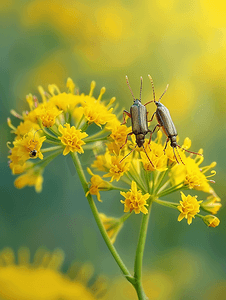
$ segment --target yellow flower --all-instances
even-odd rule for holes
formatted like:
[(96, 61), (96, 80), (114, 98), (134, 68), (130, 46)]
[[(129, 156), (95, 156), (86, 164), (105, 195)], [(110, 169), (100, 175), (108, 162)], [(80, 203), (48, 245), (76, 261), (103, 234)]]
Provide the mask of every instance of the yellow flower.
[(102, 179), (99, 175), (94, 175), (90, 168), (87, 168), (88, 173), (91, 175), (92, 175), (91, 180), (91, 185), (88, 192), (86, 194), (86, 198), (88, 194), (95, 195), (97, 196), (98, 201), (102, 202), (102, 200), (100, 198), (100, 192), (98, 191), (109, 190), (110, 186), (110, 184)]
[(24, 135), (21, 139), (17, 139), (17, 140), (13, 142), (14, 146), (14, 147), (11, 151), (9, 158), (11, 162), (10, 167), (12, 170), (16, 167), (14, 166), (17, 165), (23, 166), (26, 160), (30, 159), (30, 158), (34, 159), (38, 157), (43, 160), (43, 156), (40, 150), (42, 146), (42, 144), (46, 138), (45, 136), (41, 137), (38, 136), (38, 132), (33, 129), (31, 129), (33, 130)]
[(190, 157), (185, 157), (187, 158), (183, 158), (185, 165), (176, 165), (171, 169), (171, 173), (170, 174), (173, 184), (177, 185), (178, 184), (182, 182), (183, 184), (188, 186), (190, 189), (194, 189), (206, 192), (207, 193), (213, 193), (213, 190), (209, 184), (207, 178), (212, 176), (215, 175), (215, 171), (211, 171), (212, 175), (208, 176), (204, 175), (209, 169), (214, 167), (217, 164), (214, 162), (208, 166), (204, 167), (201, 170), (199, 166), (203, 160), (203, 157), (193, 159)]
[(55, 96), (51, 97), (49, 101), (57, 107), (58, 107), (59, 110), (64, 110), (62, 111), (66, 112), (71, 109), (74, 109), (76, 105), (80, 104), (81, 100), (80, 96), (78, 95), (68, 94), (64, 92), (57, 95), (53, 95)]
[(208, 215), (207, 215), (203, 217), (203, 220), (206, 225), (210, 227), (217, 227), (219, 225), (220, 221), (216, 216)]
[(217, 213), (222, 206), (221, 203), (218, 203), (222, 200), (220, 198), (214, 195), (210, 195), (205, 201), (203, 201), (202, 205), (201, 203), (201, 208), (208, 212), (212, 213), (213, 214), (217, 214)]
[(96, 159), (91, 166), (93, 168), (95, 168), (100, 171), (104, 171), (104, 173), (107, 169), (106, 165), (107, 163), (106, 155), (107, 156), (111, 155), (107, 152), (103, 155), (98, 155), (96, 158)]
[(123, 225), (123, 223), (119, 221), (121, 220), (116, 218), (106, 216), (105, 214), (101, 213), (99, 213), (100, 218), (109, 237), (112, 243), (112, 245), (115, 241), (117, 236)]
[(177, 206), (178, 210), (181, 212), (178, 218), (178, 221), (180, 221), (184, 218), (186, 218), (189, 225), (192, 223), (192, 219), (200, 210), (199, 211), (201, 201), (197, 201), (197, 196), (192, 197), (191, 195), (185, 196), (182, 191), (181, 194), (182, 201), (180, 201), (180, 206)]
[(120, 162), (123, 157), (123, 156), (119, 155), (121, 156), (109, 156), (107, 162), (107, 163), (109, 166), (109, 173), (106, 174), (102, 177), (111, 177), (110, 183), (111, 182), (114, 180), (119, 181), (119, 180), (124, 174), (124, 173), (128, 171), (130, 166), (130, 163), (126, 161), (126, 159), (121, 162)]
[(37, 123), (32, 122), (29, 120), (25, 120), (24, 122), (20, 122), (20, 123), (15, 130), (11, 131), (17, 135), (16, 139), (19, 139), (29, 132), (31, 129), (31, 128), (35, 130), (36, 131), (41, 128), (40, 127)]
[(40, 118), (43, 126), (46, 127), (52, 127), (55, 123), (55, 121), (56, 117), (62, 113), (62, 110), (60, 110), (51, 102), (46, 102), (48, 103), (41, 104), (34, 110), (36, 110), (37, 118)]
[(63, 155), (67, 155), (70, 151), (73, 152), (84, 153), (84, 151), (82, 147), (85, 143), (82, 139), (88, 136), (89, 135), (84, 132), (81, 132), (81, 129), (77, 130), (76, 129), (73, 125), (71, 128), (70, 124), (65, 123), (64, 127), (61, 125), (60, 124), (58, 128), (59, 132), (63, 135), (61, 137), (57, 137), (61, 140), (62, 144), (66, 146), (63, 152)]
[(151, 194), (147, 193), (144, 195), (142, 195), (142, 192), (137, 190), (137, 186), (135, 181), (132, 181), (131, 188), (129, 192), (120, 192), (120, 194), (125, 198), (124, 202), (122, 199), (121, 201), (124, 205), (124, 212), (128, 212), (128, 211), (132, 212), (134, 210), (135, 213), (137, 214), (141, 212), (145, 214), (149, 213), (148, 212), (147, 208), (144, 206), (148, 206), (148, 204), (146, 202), (150, 195)]
[[(107, 107), (104, 103), (100, 103), (102, 95), (106, 92), (104, 87), (102, 88), (99, 96), (96, 100), (92, 95), (95, 86), (95, 82), (91, 82), (91, 88), (89, 96), (85, 96), (82, 101), (83, 113), (89, 124), (94, 123), (99, 126), (106, 124), (109, 120), (113, 119), (115, 116), (112, 112), (113, 108), (108, 109), (108, 104)], [(110, 105), (112, 102), (111, 100)]]
[[(26, 300), (30, 299), (35, 300), (51, 300), (56, 299), (79, 300), (94, 300), (99, 293), (103, 292), (104, 286), (100, 283), (94, 282), (93, 286), (87, 287), (86, 285), (93, 273), (93, 267), (87, 264), (82, 266), (82, 267), (79, 271), (75, 264), (70, 267), (74, 269), (74, 272), (70, 272), (66, 277), (60, 270), (64, 260), (64, 255), (63, 251), (56, 249), (51, 253), (43, 249), (38, 250), (35, 255), (34, 262), (30, 264), (30, 251), (26, 248), (21, 248), (18, 253), (18, 265), (15, 261), (15, 257), (12, 249), (6, 247), (0, 254), (0, 296), (1, 300)], [(75, 276), (75, 270), (78, 275)]]
[[(146, 153), (143, 151), (141, 151), (141, 160), (146, 171), (150, 171), (157, 170), (161, 172), (166, 170), (167, 168), (167, 157), (168, 156), (164, 155), (163, 148), (163, 146), (154, 142), (153, 142), (149, 145), (148, 146), (148, 141), (147, 139), (144, 145), (144, 146)], [(151, 160), (152, 164), (150, 163)]]
[(15, 180), (14, 184), (16, 188), (21, 189), (25, 187), (26, 186), (34, 186), (36, 191), (37, 192), (41, 192), (42, 190), (43, 177), (42, 174), (43, 170), (39, 168), (30, 168), (32, 169), (28, 169), (25, 173), (20, 176)]
[(120, 147), (125, 143), (128, 133), (129, 133), (133, 130), (132, 129), (130, 126), (129, 128), (125, 125), (121, 125), (119, 124), (118, 126), (114, 126), (112, 129), (112, 132), (110, 136)]

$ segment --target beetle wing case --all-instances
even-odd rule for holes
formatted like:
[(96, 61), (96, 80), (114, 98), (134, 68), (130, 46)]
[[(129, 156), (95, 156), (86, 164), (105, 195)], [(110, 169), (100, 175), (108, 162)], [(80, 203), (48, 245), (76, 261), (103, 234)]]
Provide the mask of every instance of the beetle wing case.
[(148, 131), (147, 112), (146, 108), (145, 106), (141, 104), (139, 100), (136, 100), (132, 106), (131, 106), (130, 110), (132, 122), (132, 130), (135, 135), (140, 134), (140, 133), (145, 135)]
[(173, 136), (177, 136), (177, 132), (171, 117), (169, 111), (163, 104), (159, 103), (157, 104), (161, 104), (162, 105), (157, 105), (156, 115), (158, 123), (159, 123), (161, 127), (162, 125), (162, 129), (167, 136), (168, 137)]

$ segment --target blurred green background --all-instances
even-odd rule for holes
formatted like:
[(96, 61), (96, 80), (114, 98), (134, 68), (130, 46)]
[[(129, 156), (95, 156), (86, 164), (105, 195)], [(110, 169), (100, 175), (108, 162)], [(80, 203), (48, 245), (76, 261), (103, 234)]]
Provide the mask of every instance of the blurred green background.
[[(91, 81), (95, 80), (97, 84), (94, 95), (98, 96), (101, 86), (106, 86), (105, 100), (115, 96), (121, 107), (129, 108), (132, 103), (132, 97), (124, 79), (127, 74), (135, 96), (139, 96), (140, 76), (144, 78), (142, 101), (147, 103), (152, 97), (151, 85), (147, 75), (153, 76), (157, 96), (161, 95), (167, 83), (171, 84), (162, 101), (169, 109), (180, 136), (180, 144), (187, 135), (192, 141), (192, 150), (204, 149), (204, 165), (208, 165), (213, 161), (217, 161), (214, 189), (222, 200), (223, 207), (218, 214), (221, 222), (218, 228), (209, 228), (197, 217), (189, 227), (185, 221), (177, 222), (178, 213), (167, 208), (154, 205), (151, 218), (144, 260), (146, 286), (150, 288), (149, 299), (225, 299), (226, 291), (226, 266), (225, 251), (226, 247), (225, 224), (225, 184), (226, 168), (225, 164), (226, 62), (226, 3), (222, 1), (187, 1), (183, 0), (139, 1), (59, 1), (22, 1), (11, 0), (0, 2), (0, 62), (1, 66), (0, 79), (1, 119), (1, 168), (0, 249), (9, 246), (16, 250), (21, 246), (30, 247), (32, 255), (42, 245), (51, 250), (59, 246), (65, 251), (66, 259), (64, 266), (66, 270), (72, 260), (93, 262), (96, 274), (105, 274), (111, 278), (108, 299), (137, 299), (131, 286), (123, 279), (117, 266), (104, 243), (98, 231), (76, 174), (71, 173), (71, 158), (58, 157), (45, 171), (42, 194), (36, 194), (34, 188), (16, 189), (13, 184), (14, 179), (7, 165), (8, 150), (5, 142), (14, 140), (6, 123), (11, 108), (20, 112), (28, 108), (25, 98), (26, 94), (31, 93), (38, 95), (37, 86), (42, 85), (46, 90), (49, 83), (54, 83), (64, 90), (67, 77), (71, 77), (82, 92), (88, 93)], [(135, 251), (141, 216), (134, 216), (127, 221), (115, 244), (120, 254), (132, 271)], [(106, 198), (108, 194), (103, 194), (104, 203), (96, 203), (99, 210), (113, 216), (120, 216), (123, 211), (119, 193), (112, 193), (112, 198)], [(169, 200), (180, 201), (179, 192)], [(196, 192), (200, 200), (205, 198), (206, 194)], [(151, 114), (156, 109), (150, 105)], [(83, 158), (84, 168), (88, 166)]]

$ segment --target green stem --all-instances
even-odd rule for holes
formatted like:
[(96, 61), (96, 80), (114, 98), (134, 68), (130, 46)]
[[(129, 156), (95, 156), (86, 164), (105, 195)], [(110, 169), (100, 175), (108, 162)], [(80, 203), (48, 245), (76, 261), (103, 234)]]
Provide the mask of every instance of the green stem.
[(44, 168), (56, 157), (60, 154), (62, 153), (62, 149), (59, 151), (57, 151), (49, 155), (42, 160), (39, 161), (33, 164), (29, 167), (27, 169), (33, 168), (40, 165), (43, 169)]
[(105, 140), (107, 140), (107, 136), (105, 137), (104, 137), (96, 139), (88, 139), (88, 138), (85, 140), (86, 144), (91, 143), (97, 142)]
[(176, 209), (178, 208), (176, 207), (180, 204), (179, 203), (175, 203), (162, 200), (158, 199), (154, 199), (153, 201), (161, 205), (169, 207)]
[(76, 124), (76, 129), (79, 129), (80, 126), (85, 117), (84, 116), (83, 114), (79, 121), (77, 125)]
[[(119, 255), (115, 248), (112, 244), (103, 225), (99, 216), (99, 214), (93, 199), (91, 195), (89, 194), (86, 196), (91, 209), (96, 222), (99, 229), (105, 242), (116, 262), (123, 273), (126, 277), (128, 281), (134, 284), (134, 279), (125, 265)], [(71, 155), (80, 180), (84, 190), (85, 194), (89, 191), (88, 184), (79, 159), (77, 153), (73, 152), (75, 153), (71, 153)]]
[(44, 153), (50, 152), (56, 150), (60, 149), (63, 147), (61, 146), (53, 146), (55, 147), (50, 147), (42, 149), (41, 152)]
[(120, 222), (123, 223), (131, 216), (133, 212), (129, 213), (125, 213), (120, 219)]
[(142, 220), (139, 237), (136, 253), (134, 269), (134, 277), (136, 281), (134, 286), (137, 292), (138, 298), (140, 300), (145, 300), (146, 298), (142, 285), (142, 265), (144, 250), (147, 232), (149, 217), (150, 217), (151, 205), (151, 199), (150, 197), (148, 212), (148, 214), (143, 215)]
[(155, 188), (154, 193), (156, 194), (158, 191), (164, 179), (168, 172), (168, 169), (164, 171), (160, 174), (157, 186)]
[[(158, 195), (157, 193), (158, 198), (169, 194), (182, 189), (187, 189), (187, 187), (183, 185), (183, 182), (180, 183), (174, 186), (169, 188), (169, 189), (164, 190), (164, 191), (159, 193)], [(182, 187), (181, 185), (182, 183)]]
[(41, 121), (39, 119), (39, 125), (44, 133), (45, 133), (46, 137), (50, 140), (55, 141), (59, 141), (59, 139), (55, 136), (49, 133), (45, 127), (43, 126)]

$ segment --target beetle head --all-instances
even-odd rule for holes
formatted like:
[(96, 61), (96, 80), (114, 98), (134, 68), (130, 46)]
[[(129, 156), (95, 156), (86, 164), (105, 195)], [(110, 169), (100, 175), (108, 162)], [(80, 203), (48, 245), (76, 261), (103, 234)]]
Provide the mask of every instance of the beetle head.
[(144, 141), (145, 135), (143, 134), (139, 134), (137, 135), (136, 136), (136, 142), (138, 146), (138, 147), (142, 147), (143, 143), (144, 145)]
[(176, 148), (177, 146), (176, 136), (172, 136), (170, 139), (171, 145), (172, 148)]

